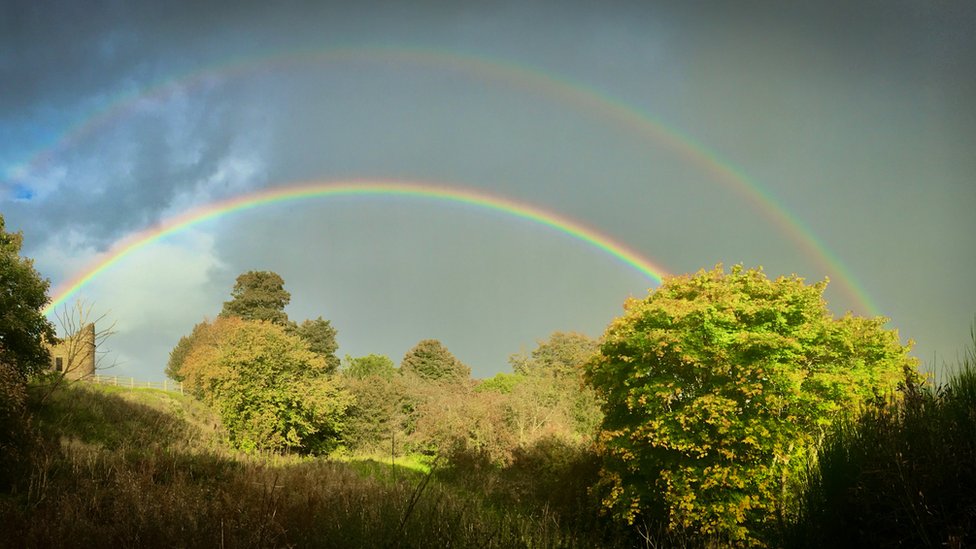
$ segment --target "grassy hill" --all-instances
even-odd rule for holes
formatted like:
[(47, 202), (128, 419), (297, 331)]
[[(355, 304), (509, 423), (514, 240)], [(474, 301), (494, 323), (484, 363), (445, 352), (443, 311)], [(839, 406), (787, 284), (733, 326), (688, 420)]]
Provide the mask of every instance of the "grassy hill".
[(242, 455), (225, 446), (219, 421), (207, 408), (190, 397), (149, 389), (127, 389), (78, 383), (54, 392), (35, 412), (36, 442), (33, 462), (18, 490), (0, 499), (0, 530), (17, 534), (0, 539), (0, 545), (15, 547), (77, 546), (148, 547), (164, 546), (203, 547), (587, 547), (617, 545), (597, 527), (559, 516), (548, 503), (496, 498), (499, 493), (516, 493), (499, 478), (457, 483), (450, 474), (435, 477), (404, 466), (393, 475), (389, 465), (377, 461)]
[[(53, 392), (41, 406), (34, 394), (32, 458), (12, 490), (0, 495), (0, 547), (493, 547), (634, 547), (651, 545), (682, 547), (715, 546), (704, 539), (661, 531), (630, 530), (601, 517), (587, 488), (596, 480), (599, 463), (593, 455), (570, 455), (556, 446), (536, 445), (533, 455), (520, 455), (513, 465), (502, 469), (456, 461), (431, 464), (399, 458), (395, 470), (382, 456), (316, 458), (275, 455), (244, 455), (230, 448), (218, 419), (208, 408), (191, 397), (149, 389), (131, 389), (78, 383)], [(939, 388), (920, 387), (863, 416), (828, 438), (818, 454), (819, 467), (801, 494), (799, 522), (787, 526), (774, 546), (813, 547), (834, 545), (893, 546), (910, 539), (912, 546), (966, 546), (972, 529), (976, 410), (976, 361), (970, 360), (950, 384)]]

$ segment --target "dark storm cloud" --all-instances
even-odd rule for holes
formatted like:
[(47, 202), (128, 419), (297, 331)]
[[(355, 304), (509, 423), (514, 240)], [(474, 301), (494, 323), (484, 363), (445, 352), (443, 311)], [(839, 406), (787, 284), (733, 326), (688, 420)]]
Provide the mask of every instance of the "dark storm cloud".
[(7, 214), (12, 222), (28, 229), (35, 238), (44, 238), (70, 227), (83, 233), (97, 249), (103, 249), (122, 236), (154, 224), (179, 194), (192, 189), (218, 172), (223, 161), (239, 152), (241, 135), (246, 136), (251, 129), (229, 122), (228, 105), (210, 101), (198, 101), (185, 108), (165, 109), (158, 115), (128, 117), (122, 128), (95, 133), (62, 154), (58, 161), (65, 171), (63, 181), (53, 193), (9, 205)]
[(245, 48), (267, 47), (281, 36), (274, 24), (281, 7), (254, 1), (226, 2), (138, 2), (53, 0), (44, 2), (5, 2), (0, 23), (0, 110), (7, 111), (70, 104), (75, 100), (110, 89), (121, 79), (148, 80)]

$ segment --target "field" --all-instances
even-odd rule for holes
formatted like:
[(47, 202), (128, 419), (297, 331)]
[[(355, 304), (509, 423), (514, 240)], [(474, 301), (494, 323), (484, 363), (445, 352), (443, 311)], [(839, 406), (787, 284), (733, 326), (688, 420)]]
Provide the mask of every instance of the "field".
[[(20, 482), (0, 498), (0, 527), (11, 534), (0, 539), (4, 547), (573, 547), (711, 547), (724, 545), (714, 540), (640, 526), (626, 527), (601, 516), (589, 488), (597, 479), (599, 458), (586, 452), (569, 453), (563, 448), (538, 449), (502, 469), (476, 460), (447, 462), (420, 455), (397, 456), (336, 454), (326, 457), (239, 453), (228, 446), (218, 418), (200, 402), (179, 393), (75, 383), (56, 390), (34, 413), (32, 456)], [(904, 400), (889, 402), (838, 429), (824, 443), (799, 495), (795, 519), (765, 536), (771, 546), (814, 547), (851, 541), (863, 546), (967, 547), (973, 529), (976, 441), (976, 370), (969, 358), (944, 386), (907, 388)]]
[(226, 547), (584, 547), (626, 545), (624, 534), (601, 523), (575, 520), (571, 492), (585, 500), (585, 485), (565, 486), (556, 494), (563, 501), (543, 501), (536, 492), (519, 487), (526, 480), (515, 473), (486, 475), (475, 482), (465, 482), (462, 470), (437, 464), (431, 474), (429, 462), (400, 458), (395, 468), (387, 461), (346, 456), (343, 460), (274, 456), (245, 456), (223, 445), (219, 422), (204, 406), (187, 396), (150, 389), (128, 389), (76, 383), (55, 393), (35, 419), (41, 438), (37, 443), (28, 481), (0, 501), (2, 531), (18, 533), (0, 540), (5, 546)]

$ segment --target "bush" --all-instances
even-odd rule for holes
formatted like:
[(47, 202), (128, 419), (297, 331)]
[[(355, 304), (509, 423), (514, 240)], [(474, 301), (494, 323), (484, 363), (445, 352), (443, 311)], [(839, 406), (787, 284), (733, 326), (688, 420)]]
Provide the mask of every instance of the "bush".
[(0, 490), (6, 489), (20, 474), (31, 453), (30, 415), (27, 408), (27, 394), (26, 385), (21, 374), (5, 363), (0, 362)]

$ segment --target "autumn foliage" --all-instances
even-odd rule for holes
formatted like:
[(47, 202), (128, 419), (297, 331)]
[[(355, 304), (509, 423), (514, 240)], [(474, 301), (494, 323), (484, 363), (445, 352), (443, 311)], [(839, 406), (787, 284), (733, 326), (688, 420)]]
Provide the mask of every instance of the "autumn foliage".
[(244, 450), (296, 451), (318, 453), (328, 451), (336, 445), (343, 426), (342, 419), (349, 402), (347, 394), (339, 390), (328, 376), (329, 366), (323, 358), (310, 350), (300, 337), (287, 334), (284, 328), (269, 321), (245, 320), (235, 317), (221, 317), (211, 323), (203, 323), (195, 333), (194, 344), (184, 358), (179, 374), (183, 379), (184, 387), (209, 404), (218, 412), (233, 444)]
[(893, 330), (884, 330), (885, 318), (831, 317), (822, 297), (826, 282), (810, 285), (794, 275), (769, 281), (761, 269), (744, 270), (737, 265), (727, 274), (720, 265), (713, 270), (667, 279), (645, 299), (628, 301), (624, 315), (613, 322), (606, 331), (600, 354), (587, 365), (588, 379), (603, 400), (605, 417), (599, 443), (605, 458), (603, 477), (606, 507), (632, 522), (639, 517), (664, 517), (668, 529), (735, 543), (761, 544), (755, 532), (786, 510), (788, 487), (805, 466), (808, 452), (836, 419), (852, 413), (871, 399), (889, 393), (906, 372), (914, 372), (916, 363)]

